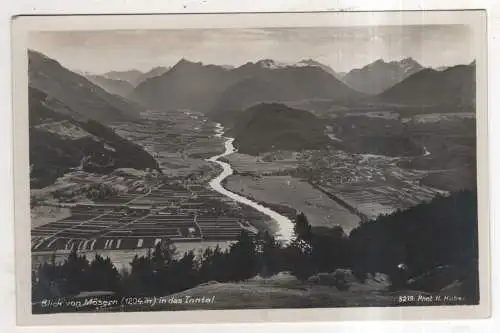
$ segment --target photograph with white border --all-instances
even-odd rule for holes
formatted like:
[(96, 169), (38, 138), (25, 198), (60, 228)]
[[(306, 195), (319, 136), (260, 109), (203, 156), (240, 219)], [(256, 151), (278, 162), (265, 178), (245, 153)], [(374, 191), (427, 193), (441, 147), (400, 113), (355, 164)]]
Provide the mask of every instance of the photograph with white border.
[(486, 12), (472, 11), (372, 12), (71, 16), (20, 16), (13, 19), (13, 103), (17, 308), (20, 324), (107, 324), (115, 317), (125, 324), (139, 321), (165, 323), (204, 323), (333, 320), (486, 318), (490, 313), (487, 119)]

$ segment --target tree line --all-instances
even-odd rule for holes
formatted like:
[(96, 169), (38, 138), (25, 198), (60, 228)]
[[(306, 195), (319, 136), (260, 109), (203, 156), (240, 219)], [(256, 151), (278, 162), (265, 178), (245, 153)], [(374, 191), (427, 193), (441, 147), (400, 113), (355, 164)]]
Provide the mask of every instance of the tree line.
[[(384, 273), (390, 277), (393, 290), (414, 288), (431, 292), (437, 291), (455, 280), (463, 281), (462, 291), (472, 303), (478, 303), (478, 258), (477, 197), (475, 192), (461, 191), (448, 196), (438, 196), (431, 201), (362, 223), (347, 235), (341, 227), (318, 229), (312, 228), (305, 215), (301, 213), (296, 216), (293, 239), (284, 245), (267, 232), (261, 232), (256, 235), (243, 231), (238, 238), (228, 249), (208, 248), (196, 255), (192, 250), (178, 257), (174, 244), (167, 240), (159, 243), (144, 256), (136, 255), (130, 263), (130, 269), (119, 272), (110, 259), (97, 255), (91, 260), (73, 250), (63, 263), (58, 264), (54, 261), (43, 264), (33, 272), (33, 301), (49, 297), (75, 295), (83, 291), (111, 291), (119, 295), (166, 295), (188, 289), (200, 284), (213, 281), (224, 282), (242, 281), (258, 275), (265, 277), (286, 271), (303, 281), (319, 273), (333, 272), (338, 269), (350, 269), (360, 282), (364, 282), (367, 277), (376, 273)], [(423, 275), (431, 276), (438, 267), (453, 267), (445, 278), (436, 279), (428, 278), (424, 283), (410, 282)]]

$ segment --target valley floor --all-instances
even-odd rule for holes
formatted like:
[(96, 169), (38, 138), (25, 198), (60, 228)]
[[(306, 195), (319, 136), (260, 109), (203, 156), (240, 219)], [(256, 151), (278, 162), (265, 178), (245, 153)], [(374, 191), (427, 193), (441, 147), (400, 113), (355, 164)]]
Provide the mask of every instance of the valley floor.
[(304, 213), (313, 227), (331, 227), (335, 225), (340, 225), (347, 232), (357, 226), (360, 220), (358, 216), (353, 214), (323, 193), (316, 189), (305, 181), (300, 179), (289, 176), (266, 176), (256, 177), (235, 175), (229, 178), (226, 183), (227, 189), (263, 202), (282, 205), (292, 207), (299, 211)]
[[(224, 152), (224, 139), (216, 136), (216, 125), (201, 114), (187, 110), (179, 110), (175, 112), (148, 111), (141, 122), (116, 124), (115, 131), (122, 136), (142, 146), (158, 161), (162, 174), (148, 170), (120, 169), (108, 174), (94, 174), (74, 169), (47, 188), (32, 190), (32, 250), (37, 262), (45, 261), (56, 251), (61, 258), (75, 247), (84, 254), (107, 253), (118, 260), (119, 267), (127, 267), (132, 253), (141, 253), (166, 236), (173, 240), (182, 251), (189, 249), (202, 249), (210, 244), (232, 242), (243, 229), (252, 231), (263, 230), (276, 231), (276, 226), (269, 217), (246, 205), (237, 203), (210, 188), (209, 182), (221, 172), (220, 168), (206, 159)], [(252, 156), (235, 152), (221, 159), (231, 165), (235, 173), (222, 181), (226, 189), (262, 204), (293, 220), (296, 212), (304, 212), (313, 227), (331, 227), (339, 224), (348, 234), (361, 221), (409, 207), (447, 192), (434, 187), (430, 177), (440, 170), (403, 168), (401, 164), (413, 160), (408, 156), (393, 157), (363, 153), (347, 153), (333, 146), (321, 150), (277, 151)], [(102, 184), (111, 188), (114, 194), (100, 198), (88, 198), (88, 188)], [(422, 158), (433, 160), (436, 145), (431, 145), (431, 151), (425, 149)], [(343, 140), (331, 133), (333, 143)], [(332, 126), (328, 126), (326, 131), (333, 131)]]
[[(158, 160), (162, 173), (149, 170), (118, 169), (109, 174), (94, 174), (75, 169), (59, 179), (56, 183), (45, 188), (32, 191), (32, 250), (35, 264), (49, 260), (53, 253), (62, 258), (75, 248), (80, 252), (92, 256), (96, 253), (109, 254), (120, 267), (126, 267), (135, 253), (143, 253), (160, 241), (168, 238), (176, 244), (180, 254), (190, 250), (198, 251), (218, 244), (224, 248), (245, 229), (254, 232), (261, 230), (272, 230), (273, 222), (265, 215), (245, 205), (237, 203), (210, 188), (208, 182), (221, 172), (215, 164), (205, 159), (223, 151), (223, 141), (214, 136), (214, 125), (198, 114), (187, 111), (168, 113), (152, 111), (146, 115), (143, 123), (127, 123), (116, 125), (115, 130), (122, 136), (141, 145)], [(110, 192), (102, 196), (103, 188)]]

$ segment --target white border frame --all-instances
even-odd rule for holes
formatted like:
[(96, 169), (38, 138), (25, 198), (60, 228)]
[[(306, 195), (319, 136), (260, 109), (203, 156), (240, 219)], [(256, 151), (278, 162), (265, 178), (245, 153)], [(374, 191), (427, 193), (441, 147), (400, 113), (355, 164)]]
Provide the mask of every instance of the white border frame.
[[(117, 321), (122, 324), (197, 323), (285, 322), (313, 321), (403, 319), (408, 320), (471, 318), (486, 318), (490, 313), (489, 205), (487, 113), (486, 17), (485, 12), (452, 12), (378, 12), (374, 13), (358, 12), (339, 13), (331, 12), (303, 13), (203, 14), (136, 16), (60, 16), (16, 17), (12, 25), (13, 52), (14, 134), (14, 172), (16, 243), (16, 270), (18, 323), (24, 325), (61, 325), (112, 324)], [(469, 24), (474, 32), (475, 47), (480, 51), (476, 60), (477, 82), (477, 132), (479, 223), (480, 284), (481, 302), (478, 306), (454, 306), (426, 307), (299, 309), (185, 311), (159, 312), (83, 314), (31, 315), (31, 272), (29, 239), (30, 222), (29, 211), (28, 139), (27, 132), (28, 115), (27, 82), (27, 37), (30, 31), (73, 30), (157, 29), (179, 28), (278, 27), (361, 25), (397, 25), (402, 24)]]

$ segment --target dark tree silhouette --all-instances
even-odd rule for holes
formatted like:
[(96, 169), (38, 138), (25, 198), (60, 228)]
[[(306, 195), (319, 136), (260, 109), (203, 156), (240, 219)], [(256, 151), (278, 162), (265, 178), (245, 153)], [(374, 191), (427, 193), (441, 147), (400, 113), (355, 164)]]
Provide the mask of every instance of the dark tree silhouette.
[(257, 271), (257, 261), (256, 246), (254, 238), (250, 236), (248, 232), (244, 230), (238, 237), (237, 242), (231, 245), (228, 257), (228, 264), (227, 268), (230, 272), (229, 276), (230, 280), (238, 281), (247, 279), (256, 275)]
[(199, 279), (197, 267), (194, 252), (190, 251), (185, 253), (181, 259), (177, 261), (172, 262), (164, 271), (163, 278), (166, 284), (165, 288), (168, 292), (172, 293), (188, 289), (198, 284), (199, 284)]
[(312, 229), (304, 213), (301, 212), (301, 213), (297, 215), (294, 227), (294, 234), (296, 239), (305, 241), (306, 242), (310, 244), (312, 239)]
[(351, 266), (350, 262), (349, 241), (341, 226), (336, 226), (329, 231), (317, 234), (313, 234), (311, 238), (312, 254), (313, 265), (317, 271), (324, 272), (331, 272), (338, 268), (347, 268)]
[(118, 272), (111, 261), (108, 256), (105, 260), (101, 255), (96, 254), (95, 258), (91, 261), (87, 274), (86, 281), (86, 289), (94, 291), (96, 290), (103, 291), (117, 291), (119, 287), (120, 277)]
[(128, 277), (128, 281), (124, 281), (124, 291), (130, 295), (140, 295), (149, 294), (153, 292), (152, 283), (152, 277), (153, 267), (150, 254), (148, 252), (148, 255), (139, 257), (138, 255), (135, 255), (131, 263), (130, 262), (131, 270), (130, 274)]
[(228, 260), (229, 255), (227, 251), (224, 253), (218, 244), (214, 249), (208, 248), (204, 251), (200, 259), (199, 258), (200, 264), (199, 273), (200, 277), (200, 281), (204, 282), (213, 281), (220, 281), (220, 282), (229, 280), (229, 273), (226, 267)]
[(62, 266), (62, 277), (64, 280), (64, 293), (68, 295), (72, 295), (77, 294), (81, 291), (85, 289), (86, 280), (87, 274), (89, 268), (89, 264), (85, 256), (79, 256), (77, 251), (75, 246)]
[(281, 246), (269, 232), (265, 231), (257, 234), (256, 239), (256, 248), (258, 259), (258, 265), (259, 269), (257, 270), (260, 275), (264, 277), (270, 276), (280, 271), (283, 267), (281, 255)]
[(313, 262), (312, 248), (310, 244), (303, 240), (295, 239), (289, 245), (286, 251), (286, 256), (290, 271), (295, 276), (300, 280), (304, 281), (305, 280), (317, 272)]
[[(476, 261), (478, 257), (477, 239), (478, 235), (477, 224), (477, 198), (476, 193), (469, 191), (459, 191), (447, 197), (439, 196), (429, 202), (425, 202), (403, 211), (397, 211), (389, 215), (379, 217), (375, 220), (363, 223), (352, 231), (349, 236), (354, 270), (360, 273), (372, 273), (379, 272), (389, 274), (394, 283), (394, 289), (410, 287), (400, 279), (415, 278), (427, 273), (431, 274), (439, 267), (447, 267), (447, 278), (429, 278), (419, 280), (430, 281), (425, 285), (419, 282), (414, 288), (433, 290), (439, 289), (443, 283), (436, 280), (448, 281), (454, 278), (461, 280), (465, 279), (464, 274), (458, 267), (469, 267), (468, 271), (476, 264), (469, 264)], [(399, 267), (405, 265), (404, 278)]]

